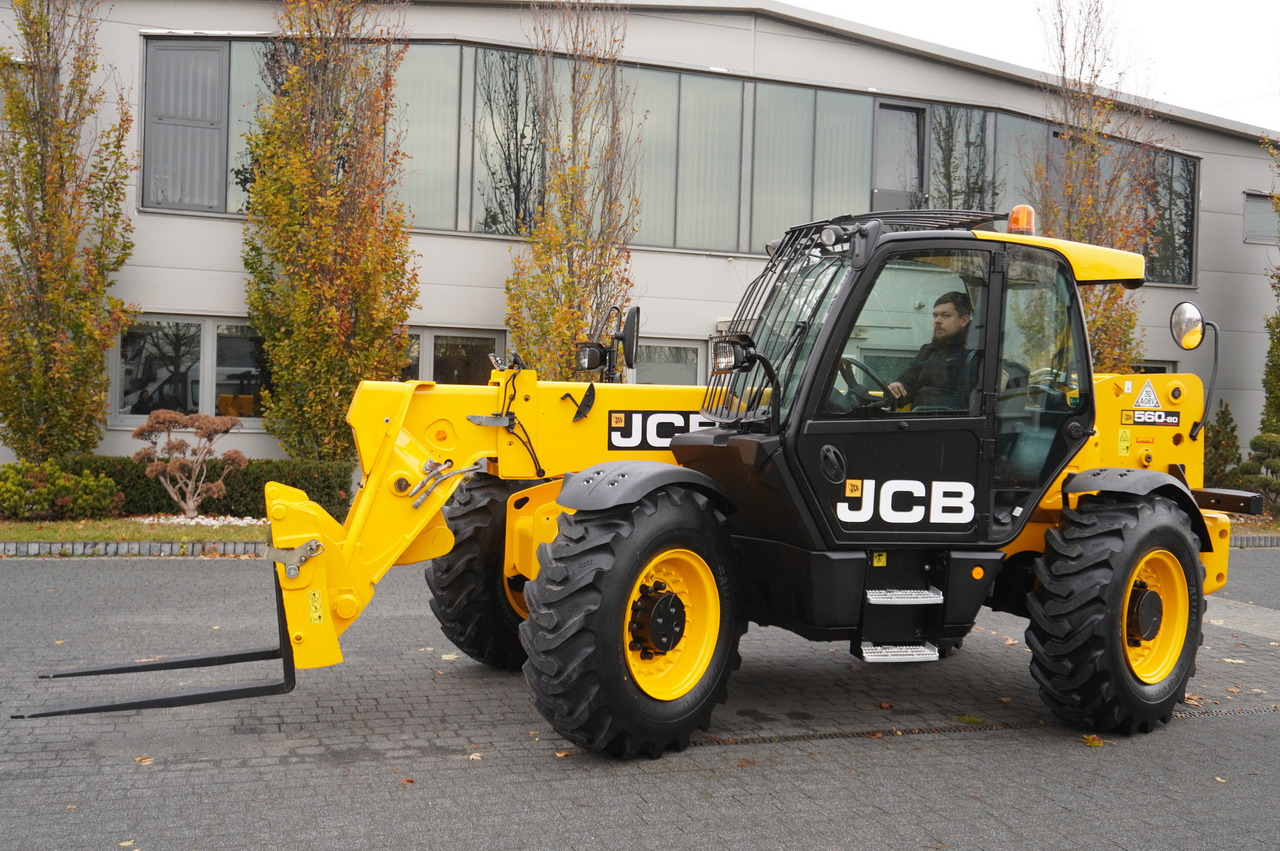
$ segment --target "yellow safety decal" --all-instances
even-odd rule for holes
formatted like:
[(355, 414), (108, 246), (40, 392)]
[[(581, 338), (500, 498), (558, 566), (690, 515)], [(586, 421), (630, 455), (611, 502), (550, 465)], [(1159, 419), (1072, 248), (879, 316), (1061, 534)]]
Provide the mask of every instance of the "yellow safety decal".
[(862, 480), (846, 480), (845, 487), (845, 497), (850, 498), (860, 498), (862, 495)]
[(872, 563), (874, 567), (883, 567), (887, 566), (887, 553), (883, 552), (874, 552), (872, 558)]
[(1121, 425), (1133, 425), (1134, 417), (1134, 411), (1130, 410), (1121, 411)]
[(322, 622), (323, 618), (321, 598), (321, 592), (318, 590), (311, 590), (308, 595), (311, 624), (318, 624)]
[(1128, 456), (1130, 453), (1131, 439), (1131, 430), (1123, 428), (1118, 430), (1118, 454), (1121, 456)]

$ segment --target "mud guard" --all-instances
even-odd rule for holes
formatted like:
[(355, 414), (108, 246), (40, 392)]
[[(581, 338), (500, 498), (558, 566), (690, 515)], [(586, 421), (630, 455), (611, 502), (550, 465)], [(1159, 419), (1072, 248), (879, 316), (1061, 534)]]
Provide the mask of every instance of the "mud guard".
[(705, 494), (723, 514), (728, 515), (736, 510), (736, 505), (719, 483), (701, 472), (667, 463), (643, 460), (629, 460), (603, 463), (591, 466), (579, 473), (566, 474), (556, 503), (564, 507), (577, 510), (598, 510), (638, 501), (646, 495), (664, 486), (676, 484), (686, 486)]
[(1174, 501), (1188, 516), (1192, 530), (1198, 537), (1202, 552), (1213, 552), (1213, 541), (1194, 495), (1187, 485), (1172, 475), (1153, 470), (1118, 468), (1094, 468), (1066, 477), (1063, 483), (1063, 505), (1070, 505), (1068, 495), (1093, 492), (1104, 493), (1114, 493), (1143, 496), (1157, 494)]

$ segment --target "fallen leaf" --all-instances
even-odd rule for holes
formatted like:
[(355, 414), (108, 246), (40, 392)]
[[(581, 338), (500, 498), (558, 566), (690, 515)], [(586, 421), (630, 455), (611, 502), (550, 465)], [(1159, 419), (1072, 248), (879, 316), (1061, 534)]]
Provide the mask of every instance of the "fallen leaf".
[(445, 661), (453, 661), (459, 658), (459, 654), (453, 653), (443, 654), (440, 658)]
[(898, 730), (896, 727), (892, 727), (894, 728), (891, 728), (893, 733), (897, 736), (901, 736), (903, 735), (902, 731)]
[(118, 846), (126, 848), (134, 846), (134, 840), (127, 840), (119, 843), (118, 842)]
[(959, 715), (953, 716), (951, 720), (970, 725), (982, 724), (986, 723), (984, 719), (968, 715)]
[(1214, 625), (1223, 625), (1224, 621), (1223, 619), (1215, 619), (1211, 618), (1206, 620), (1208, 623)]
[(411, 785), (415, 783), (415, 779), (408, 777), (404, 777), (399, 781), (401, 785)]
[(1013, 699), (1010, 697), (998, 697), (998, 701), (1002, 703), (1010, 703)]
[(1225, 783), (1228, 782), (1224, 779), (1220, 777), (1215, 776), (1215, 778), (1214, 779), (1218, 782)]
[(1220, 661), (1232, 664), (1245, 664), (1244, 660), (1227, 658), (1225, 658)]
[(479, 761), (484, 757), (479, 753), (473, 753), (469, 755), (469, 760), (474, 761)]
[(868, 733), (867, 738), (874, 739), (878, 739), (883, 738), (884, 733), (880, 732)]
[(1257, 694), (1268, 694), (1267, 691), (1255, 688), (1251, 688), (1250, 691)]
[(743, 758), (737, 763), (737, 767), (742, 768), (751, 766), (758, 765), (758, 761), (747, 758)]
[(1087, 734), (1078, 738), (1079, 741), (1090, 747), (1101, 747), (1104, 745), (1105, 741), (1095, 734)]
[(65, 643), (65, 640), (55, 640), (53, 643), (56, 645), (60, 645)]
[(67, 805), (65, 809), (69, 810), (73, 810), (77, 809), (77, 805)]
[(1243, 689), (1239, 688), (1230, 687), (1226, 689), (1228, 693), (1237, 694), (1242, 693)]
[(886, 710), (894, 708), (894, 704), (887, 702), (881, 702), (877, 704), (877, 708)]
[(1005, 637), (1007, 638), (1004, 642), (1005, 646), (1014, 646), (1019, 644), (1020, 642), (1012, 638)]
[(151, 757), (145, 755), (140, 757), (135, 758), (135, 762), (136, 762), (142, 765), (148, 765), (152, 764), (153, 760)]
[(557, 758), (565, 758), (570, 756), (572, 752), (564, 750), (556, 751), (553, 755)]
[(438, 669), (434, 671), (439, 675), (443, 675), (446, 673), (443, 671)]

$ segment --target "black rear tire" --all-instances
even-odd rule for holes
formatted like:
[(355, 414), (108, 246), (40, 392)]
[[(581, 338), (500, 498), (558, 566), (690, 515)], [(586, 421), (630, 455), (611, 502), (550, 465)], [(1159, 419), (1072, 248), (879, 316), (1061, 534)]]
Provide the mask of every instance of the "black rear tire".
[(525, 656), (517, 631), (525, 614), (513, 605), (512, 598), (522, 599), (523, 584), (504, 576), (506, 516), (507, 499), (513, 494), (538, 483), (533, 481), (505, 481), (487, 474), (476, 474), (459, 486), (444, 512), (449, 527), (456, 539), (450, 552), (431, 561), (425, 569), (425, 578), (432, 595), (430, 605), (445, 635), (459, 650), (483, 664), (502, 670), (518, 670), (524, 662)]
[[(726, 700), (729, 674), (739, 666), (738, 642), (746, 626), (738, 620), (732, 581), (733, 552), (724, 518), (703, 494), (674, 485), (654, 492), (635, 503), (609, 509), (561, 515), (559, 537), (539, 549), (540, 575), (524, 587), (530, 615), (519, 631), (529, 656), (524, 668), (538, 710), (563, 737), (585, 748), (622, 757), (661, 755), (666, 749), (685, 749), (694, 729), (708, 730), (713, 707)], [(668, 608), (679, 608), (680, 639), (664, 653), (654, 653), (646, 624), (659, 622), (650, 608), (659, 597)]]
[(1190, 530), (1189, 517), (1170, 500), (1159, 496), (1127, 496), (1111, 498), (1085, 496), (1076, 510), (1064, 510), (1061, 525), (1047, 534), (1045, 554), (1035, 563), (1037, 586), (1027, 597), (1031, 620), (1025, 637), (1032, 652), (1031, 672), (1040, 687), (1040, 696), (1057, 716), (1076, 726), (1094, 731), (1149, 732), (1160, 722), (1168, 723), (1194, 671), (1205, 606), (1198, 540)]

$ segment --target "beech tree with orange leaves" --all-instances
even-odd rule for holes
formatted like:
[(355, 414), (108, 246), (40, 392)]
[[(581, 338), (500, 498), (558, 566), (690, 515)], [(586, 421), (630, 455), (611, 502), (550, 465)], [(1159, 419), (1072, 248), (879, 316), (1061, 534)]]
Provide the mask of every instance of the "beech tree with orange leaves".
[(417, 271), (412, 265), (403, 205), (395, 201), (403, 161), (398, 137), (389, 123), (394, 107), (394, 75), (406, 47), (380, 19), (381, 7), (365, 0), (285, 0), (277, 17), (281, 33), (267, 50), (263, 68), (267, 92), (247, 140), (252, 166), (243, 259), (251, 277), (247, 289), (249, 319), (261, 335), (271, 385), (263, 390), (264, 425), (292, 458), (343, 460), (354, 457), (354, 443), (344, 415), (357, 385), (363, 379), (394, 380), (404, 365), (408, 312), (417, 299)]
[(99, 1), (95, 0), (12, 0), (18, 54), (0, 51), (0, 93), (3, 113), (0, 152), (0, 364), (0, 438), (20, 459), (37, 462), (64, 454), (90, 452), (102, 438), (107, 412), (106, 354), (130, 320), (133, 311), (109, 293), (113, 276), (132, 253), (131, 224), (124, 207), (126, 186), (134, 161), (126, 145), (133, 119), (123, 92), (106, 84), (98, 62)]
[[(1047, 29), (1054, 66), (1054, 82), (1046, 87), (1048, 116), (1052, 130), (1048, 147), (1031, 153), (1028, 166), (1031, 200), (1038, 213), (1040, 232), (1049, 236), (1140, 252), (1154, 249), (1156, 217), (1152, 203), (1162, 140), (1160, 125), (1148, 111), (1116, 97), (1124, 75), (1113, 62), (1114, 29), (1109, 23), (1104, 0), (1056, 0), (1048, 9)], [(1142, 359), (1144, 345), (1136, 326), (1141, 306), (1140, 292), (1113, 285), (1081, 287), (1095, 372), (1128, 372)]]
[(545, 180), (543, 196), (528, 232), (528, 244), (513, 252), (512, 271), (506, 283), (507, 305), (506, 321), (515, 351), (546, 380), (573, 379), (573, 355), (580, 341), (607, 341), (616, 329), (610, 324), (611, 308), (627, 306), (633, 285), (628, 244), (637, 227), (639, 202), (634, 189), (638, 142), (630, 92), (619, 63), (626, 32), (626, 14), (609, 4), (570, 0), (535, 4), (532, 40), (537, 49), (535, 108), (543, 137)]

